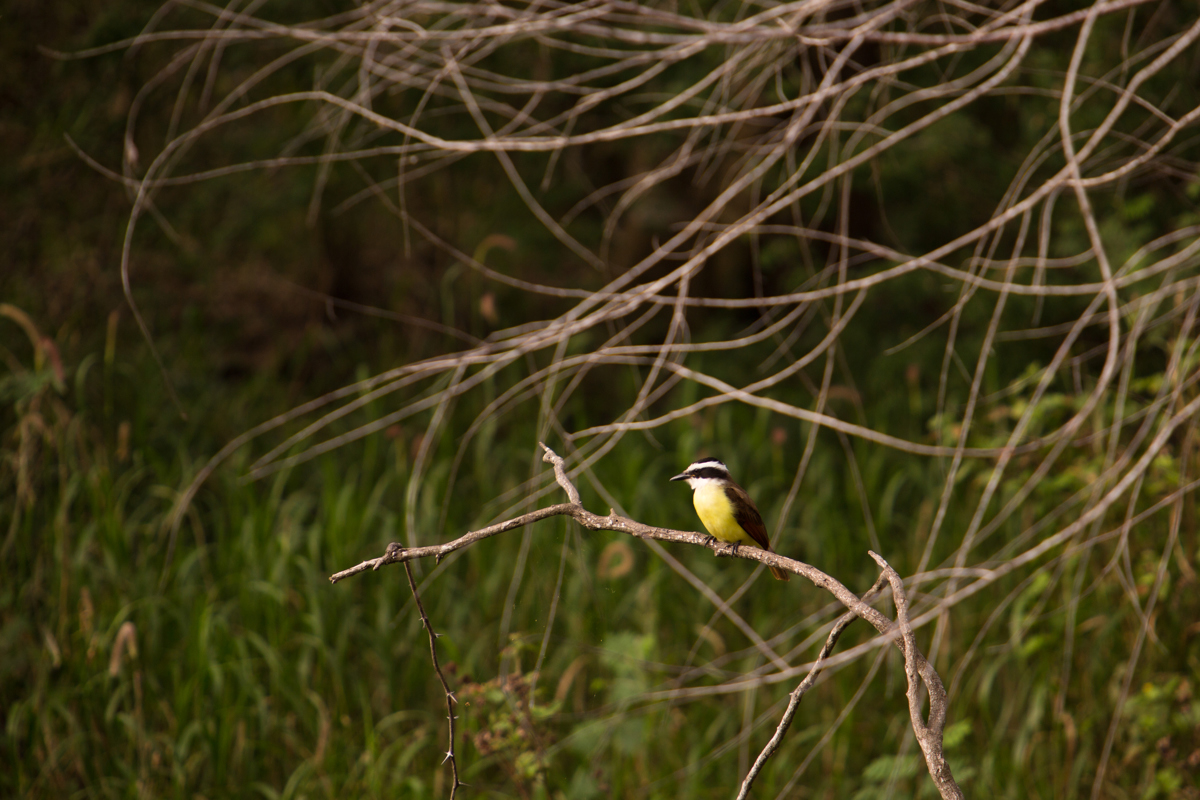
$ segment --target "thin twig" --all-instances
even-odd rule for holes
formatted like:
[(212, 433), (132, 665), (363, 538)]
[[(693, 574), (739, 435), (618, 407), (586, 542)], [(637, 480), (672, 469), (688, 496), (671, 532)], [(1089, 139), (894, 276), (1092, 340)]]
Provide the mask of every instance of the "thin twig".
[(451, 800), (455, 797), (458, 788), (465, 785), (460, 781), (455, 748), (455, 719), (454, 706), (457, 701), (440, 666), (436, 648), (436, 634), (424, 609), (410, 565), (405, 563), (405, 573), (424, 627), (428, 633), (433, 666), (445, 693), (448, 719), (448, 746), (443, 763), (449, 760), (453, 781), (450, 792)]
[[(745, 800), (748, 796), (753, 783), (767, 762), (776, 752), (792, 722), (803, 696), (814, 685), (825, 665), (825, 661), (831, 653), (842, 633), (859, 616), (849, 610), (836, 621), (808, 674), (790, 694), (789, 702), (773, 736), (762, 750), (743, 781), (737, 800)], [(881, 574), (874, 584), (860, 599), (865, 603), (873, 599), (887, 582), (886, 576)]]
[[(962, 798), (961, 794), (941, 753), (941, 737), (945, 719), (946, 695), (939, 677), (915, 645), (901, 579), (880, 556), (870, 553), (884, 571), (883, 576), (892, 584), (900, 621), (898, 625), (867, 604), (876, 587), (860, 598), (834, 578), (805, 563), (756, 548), (733, 548), (704, 535), (649, 526), (611, 512), (603, 517), (589, 512), (576, 501), (537, 510), (465, 535), (442, 545), (408, 549), (397, 543), (389, 543), (383, 556), (367, 561), (331, 576), (331, 582), (392, 563), (404, 563), (407, 571), (409, 561), (431, 556), (438, 560), (449, 553), (469, 546), (482, 539), (553, 516), (570, 516), (588, 529), (621, 532), (640, 538), (699, 545), (713, 549), (716, 555), (747, 558), (800, 575), (830, 592), (857, 617), (867, 621), (887, 638), (895, 640), (904, 655), (909, 682), (910, 715), (934, 779), (944, 798)], [(556, 479), (568, 496), (578, 501), (579, 494), (567, 475), (563, 460), (543, 443), (538, 443), (544, 449), (543, 460), (554, 466)], [(814, 669), (788, 708), (793, 716), (800, 697), (816, 678), (817, 667), (832, 649), (838, 638), (831, 633)], [(916, 686), (918, 676), (932, 700), (929, 725), (922, 722)], [(432, 630), (421, 608), (422, 617), (433, 641)], [(837, 634), (850, 622), (839, 620)], [(416, 593), (415, 582), (408, 571), (410, 585)], [(452, 698), (447, 687), (448, 704)], [(785, 727), (776, 734), (781, 738)]]
[(567, 474), (563, 459), (541, 441), (539, 445), (543, 450), (543, 461), (552, 464), (554, 469), (556, 480), (567, 494), (570, 504), (581, 507), (581, 496)]
[[(74, 54), (82, 58), (120, 50), (142, 59), (172, 47), (129, 105), (123, 162), (110, 169), (67, 142), (85, 161), (128, 191), (133, 204), (121, 252), (120, 275), (143, 336), (151, 335), (134, 304), (135, 233), (146, 220), (179, 241), (163, 205), (179, 189), (244, 173), (316, 166), (311, 211), (330, 201), (335, 216), (370, 198), (439, 258), (522, 297), (484, 341), (439, 328), (467, 348), (404, 365), (301, 406), (229, 442), (182, 492), (170, 519), (160, 582), (168, 581), (184, 513), (215, 468), (248, 443), (282, 432), (247, 469), (248, 479), (278, 472), (348, 443), (418, 419), (436, 432), (450, 403), (496, 389), (460, 440), (459, 453), (468, 453), (480, 431), (536, 401), (539, 435), (553, 429), (571, 441), (570, 471), (582, 476), (629, 431), (645, 432), (728, 405), (755, 407), (777, 418), (797, 419), (809, 438), (779, 524), (789, 529), (820, 431), (832, 429), (868, 449), (947, 459), (913, 580), (939, 580), (897, 626), (831, 578), (799, 562), (748, 548), (736, 554), (810, 577), (920, 663), (905, 626), (920, 628), (1004, 578), (1106, 540), (1103, 525), (1117, 502), (1139, 506), (1149, 468), (1197, 412), (1195, 358), (1160, 371), (1151, 332), (1162, 333), (1199, 298), (1200, 225), (1150, 232), (1121, 265), (1105, 229), (1110, 203), (1147, 180), (1191, 180), (1197, 170), (1191, 146), (1200, 114), (1179, 80), (1200, 37), (1200, 21), (1164, 26), (1131, 11), (1149, 0), (1107, 0), (1035, 22), (1041, 0), (1005, 5), (956, 4), (943, 9), (946, 33), (933, 32), (910, 0), (736, 3), (739, 12), (715, 18), (687, 6), (603, 0), (580, 4), (384, 1), (297, 23), (277, 22), (255, 4), (238, 9), (192, 1), (186, 29), (175, 31), (170, 1), (139, 36)], [(991, 215), (959, 224), (949, 215), (945, 234), (914, 251), (853, 235), (845, 189), (951, 119), (971, 119), (977, 101), (1023, 103), (1051, 98), (1058, 115), (1021, 115), (1039, 134), (1001, 194), (990, 180), (971, 184)], [(498, 158), (511, 187), (568, 257), (599, 268), (597, 281), (540, 282), (492, 267), (460, 240), (435, 233), (438, 207), (405, 201), (454, 164)], [(911, 375), (912, 415), (945, 421), (939, 435), (896, 436), (896, 426), (859, 408), (853, 423), (831, 407), (834, 389), (855, 383), (850, 369), (833, 379), (846, 339), (895, 332), (866, 312), (899, 284), (921, 276), (958, 290), (958, 299), (884, 354), (945, 334), (941, 372)], [(587, 513), (560, 459), (554, 471), (570, 502), (516, 517), (435, 547), (389, 546), (384, 555), (332, 576), (334, 581), (387, 564), (445, 555), (480, 539), (559, 514), (591, 528), (702, 546), (730, 555), (705, 537)], [(755, 252), (779, 244), (797, 253), (800, 278), (778, 276), (746, 293), (703, 273), (739, 254), (748, 237)], [(1106, 451), (1094, 484), (1027, 522), (1023, 517), (1070, 451), (1091, 440)], [(554, 163), (583, 159), (596, 146), (663, 154), (577, 193), (555, 181)], [(252, 160), (226, 148), (226, 160), (192, 157), (264, 117), (286, 120), (289, 108), (305, 115), (291, 141)], [(640, 384), (634, 402), (569, 433), (559, 414), (580, 395), (628, 368)], [(675, 181), (698, 187), (678, 225), (654, 225), (647, 253), (618, 253), (623, 231), (677, 215), (647, 214)], [(1047, 351), (1036, 374), (983, 392), (1009, 344), (1031, 338)], [(713, 337), (688, 314), (698, 308), (756, 310), (762, 320), (743, 334)], [(176, 96), (165, 139), (155, 147), (139, 115), (172, 88)], [(1075, 51), (1059, 70), (1029, 70), (1027, 56), (1054, 46), (1077, 27)], [(779, 345), (751, 384), (740, 384), (724, 366), (732, 359), (756, 359), (771, 340)], [(529, 70), (531, 47), (584, 56), (588, 66)], [(273, 92), (274, 78), (298, 65), (319, 75), (309, 92)], [(980, 303), (996, 304), (982, 348), (959, 331)], [(809, 401), (782, 390), (819, 359), (827, 366)], [(328, 179), (345, 163), (368, 185), (338, 203)], [(1137, 401), (1129, 377), (1155, 372), (1164, 377), (1154, 402)], [(513, 487), (511, 497), (534, 508), (554, 486), (544, 481)], [(765, 653), (774, 651), (713, 592), (689, 577)], [(1019, 532), (997, 555), (980, 555), (982, 541), (1015, 524)], [(1119, 49), (1102, 46), (1122, 12), (1134, 37)], [(964, 470), (983, 468), (983, 492), (960, 493)], [(1165, 192), (1154, 192), (1150, 228), (1170, 218)], [(942, 572), (927, 570), (953, 531), (958, 540)], [(1017, 296), (1036, 301), (1032, 318), (1012, 325)], [(763, 679), (756, 676), (693, 693), (741, 691)], [(1087, 250), (1063, 240), (1062, 230), (1082, 223)], [(232, 70), (217, 54), (236, 45), (248, 56)], [(955, 407), (956, 381), (970, 388), (967, 414)], [(643, 326), (664, 308), (672, 311), (670, 327)], [(795, 680), (776, 654), (771, 680)], [(992, 422), (1013, 415), (1008, 435), (993, 436)], [(1147, 614), (1132, 593), (1127, 604), (1145, 629)], [(684, 404), (669, 399), (677, 385), (697, 391)], [(1086, 564), (1077, 572), (1072, 609), (1089, 575)], [(1068, 633), (1063, 678), (1072, 669), (1073, 637)], [(1084, 124), (1082, 110), (1101, 106), (1105, 116)], [(1047, 414), (1059, 397), (1069, 400), (1067, 415)], [(645, 695), (651, 702), (676, 699), (675, 689)], [(860, 650), (852, 648), (825, 659), (825, 669)], [(197, 89), (198, 65), (208, 62), (208, 79)], [(540, 320), (546, 297), (559, 316)], [(883, 223), (894, 201), (879, 194)], [(530, 192), (538, 180), (561, 195)], [(1194, 341), (1186, 321), (1176, 340)]]

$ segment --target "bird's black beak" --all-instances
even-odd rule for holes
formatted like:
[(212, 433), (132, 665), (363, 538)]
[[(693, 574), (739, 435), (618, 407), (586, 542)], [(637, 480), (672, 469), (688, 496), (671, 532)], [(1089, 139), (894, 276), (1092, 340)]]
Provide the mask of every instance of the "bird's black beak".
[(686, 472), (675, 476), (669, 479), (671, 481), (685, 480), (690, 476)]

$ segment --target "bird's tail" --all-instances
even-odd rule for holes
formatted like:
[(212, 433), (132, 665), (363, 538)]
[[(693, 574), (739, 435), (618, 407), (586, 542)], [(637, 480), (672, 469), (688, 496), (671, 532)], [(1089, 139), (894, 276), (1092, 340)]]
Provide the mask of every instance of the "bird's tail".
[(774, 578), (785, 582), (790, 580), (789, 574), (779, 568), (771, 565), (769, 568)]

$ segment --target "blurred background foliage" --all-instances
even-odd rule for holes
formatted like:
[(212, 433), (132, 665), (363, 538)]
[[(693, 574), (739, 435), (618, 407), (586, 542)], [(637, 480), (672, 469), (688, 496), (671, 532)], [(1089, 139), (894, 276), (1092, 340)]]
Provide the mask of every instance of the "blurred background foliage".
[[(136, 36), (160, 4), (11, 0), (0, 27), (1, 161), (0, 378), (0, 794), (17, 797), (446, 797), (445, 710), (410, 592), (395, 568), (331, 586), (326, 577), (403, 539), (407, 512), (426, 541), (442, 541), (495, 518), (537, 463), (535, 420), (484, 425), (463, 456), (453, 435), (437, 442), (414, 509), (405, 508), (405, 482), (423, 427), (407, 423), (256, 482), (242, 480), (251, 456), (239, 452), (206, 483), (174, 538), (167, 523), (174, 501), (213, 453), (259, 422), (354, 379), (461, 346), (440, 330), (349, 310), (357, 303), (456, 327), (473, 336), (566, 311), (568, 300), (527, 296), (483, 278), (407, 234), (382, 205), (364, 201), (309, 217), (315, 168), (268, 170), (163, 191), (173, 229), (142, 224), (132, 286), (188, 418), (182, 420), (122, 296), (118, 263), (129, 195), (82, 160), (64, 137), (104, 165), (119, 165), (125, 122), (137, 92), (162, 64), (156, 48), (62, 61), (38, 48), (71, 51)], [(419, 565), (423, 599), (459, 700), (460, 760), (471, 797), (730, 797), (800, 677), (742, 693), (686, 694), (678, 686), (718, 685), (764, 665), (745, 636), (640, 542), (580, 531), (552, 519), (531, 532), (491, 538), (441, 565)], [(968, 796), (1071, 797), (1088, 795), (1140, 623), (1124, 594), (1160, 595), (1130, 701), (1122, 707), (1101, 797), (1200, 797), (1195, 505), (1190, 494), (1165, 581), (1157, 579), (1168, 516), (1147, 516), (1130, 537), (1132, 589), (1103, 564), (1113, 543), (1075, 551), (959, 604), (935, 663), (952, 694), (947, 750)], [(887, 154), (876, 175), (855, 177), (851, 234), (918, 251), (986, 220), (1024, 156), (1054, 123), (1057, 99), (1016, 94), (971, 105)], [(902, 673), (895, 653), (878, 651), (835, 668), (809, 699), (757, 789), (759, 796), (875, 798), (934, 794), (909, 734)], [(919, 567), (943, 473), (938, 461), (867, 447), (822, 431), (791, 527), (776, 544), (862, 592), (876, 577), (864, 550), (876, 546), (905, 576)], [(700, 452), (721, 454), (773, 522), (779, 519), (808, 428), (760, 410), (725, 405), (625, 440), (594, 468), (626, 514), (653, 525), (696, 527), (687, 492), (665, 483)], [(937, 278), (916, 272), (866, 300), (876, 327), (850, 329), (839, 345), (858, 379), (831, 400), (845, 419), (885, 420), (892, 435), (953, 442), (953, 417), (936, 415), (942, 344), (923, 339), (891, 359), (881, 356), (954, 304)], [(441, 237), (522, 278), (594, 289), (611, 276), (571, 259), (517, 201), (494, 161), (450, 164), (416, 191)], [(1200, 219), (1195, 173), (1145, 175), (1105, 194), (1097, 211), (1117, 263), (1146, 242)], [(828, 600), (808, 586), (760, 580), (733, 605), (792, 664), (812, 658)], [(783, 238), (764, 242), (750, 273), (750, 241), (723, 250), (698, 280), (697, 294), (744, 296), (796, 286), (807, 254)], [(652, 247), (655, 233), (690, 215), (722, 187), (684, 177), (663, 187), (614, 240), (613, 264), (633, 263)], [(1020, 532), (1095, 479), (1105, 454), (1079, 446), (1030, 497), (1018, 518), (980, 548), (1003, 558)], [(973, 428), (973, 446), (1003, 446), (1046, 344), (1014, 342), (986, 379), (988, 394), (1010, 389), (1011, 405)], [(562, 168), (564, 184), (542, 198), (560, 214), (593, 169), (632, 175), (662, 155), (619, 143), (597, 145)], [(241, 161), (274, 154), (280, 128), (296, 129), (302, 109), (282, 109), (220, 142)], [(601, 392), (574, 396), (563, 415), (575, 430), (605, 421), (604, 408), (625, 406), (640, 384), (636, 373)], [(1181, 437), (1150, 471), (1141, 510), (1177, 489), (1183, 461), (1195, 472), (1193, 440)], [(671, 550), (723, 598), (742, 587), (751, 565)], [(696, 340), (730, 336), (754, 323), (757, 312), (696, 309), (688, 318)], [(1037, 40), (1025, 72), (1060, 75), (1075, 39), (1072, 29)], [(1076, 319), (1085, 301), (1048, 304), (1012, 297), (1006, 315), (1044, 325)], [(1159, 78), (1185, 109), (1200, 101), (1195, 50)], [(1129, 22), (1132, 32), (1186, 24), (1195, 6), (1167, 1)], [(709, 353), (694, 362), (744, 384), (771, 349), (733, 360)], [(1085, 232), (1065, 213), (1054, 230), (1054, 255), (1086, 250)], [(1078, 391), (1061, 385), (1040, 407), (1046, 426), (1078, 409)], [(161, 138), (172, 124), (170, 104), (142, 108), (138, 138)], [(1128, 404), (1150, 403), (1163, 378), (1141, 359)], [(978, 343), (993, 307), (968, 303), (959, 337)], [(362, 186), (350, 169), (333, 171), (325, 196), (344, 203)], [(1094, 49), (1120, 48), (1127, 16), (1102, 19)], [(450, 431), (464, 431), (487, 401), (476, 397), (452, 407)], [(540, 52), (534, 70), (577, 70), (585, 58)], [(302, 2), (276, 10), (299, 19), (337, 10), (336, 2)], [(284, 70), (272, 77), (277, 92), (308, 88), (313, 76)], [(967, 466), (962, 493), (978, 498), (988, 471)], [(585, 506), (603, 512), (613, 501), (581, 481)], [(971, 503), (953, 506), (946, 530), (965, 528)], [(1163, 365), (1179, 328), (1155, 331)], [(664, 403), (681, 407), (698, 395), (687, 383)], [(1036, 465), (1010, 472), (1002, 503)], [(868, 640), (865, 626), (849, 629), (842, 651)], [(1078, 351), (1104, 344), (1104, 330), (1088, 329)], [(1200, 156), (1194, 135), (1176, 155), (1181, 164)], [(950, 382), (949, 408), (962, 400), (967, 382)], [(203, 143), (187, 156), (198, 165), (213, 157)], [(935, 565), (957, 544), (943, 536)]]

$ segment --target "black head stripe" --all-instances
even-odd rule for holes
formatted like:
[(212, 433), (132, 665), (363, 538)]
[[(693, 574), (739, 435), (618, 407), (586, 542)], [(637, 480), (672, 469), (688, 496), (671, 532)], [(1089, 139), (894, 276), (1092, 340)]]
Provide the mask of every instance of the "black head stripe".
[(729, 479), (729, 473), (723, 466), (719, 467), (709, 466), (705, 465), (691, 470), (689, 474), (693, 477), (700, 478), (725, 479)]

